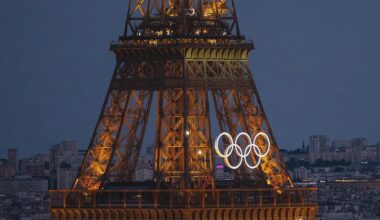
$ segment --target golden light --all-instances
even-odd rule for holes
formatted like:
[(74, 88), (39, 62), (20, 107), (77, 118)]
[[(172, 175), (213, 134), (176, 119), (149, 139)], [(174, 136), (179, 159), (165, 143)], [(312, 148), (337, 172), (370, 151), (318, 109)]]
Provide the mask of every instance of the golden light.
[(200, 151), (199, 149), (197, 153), (199, 154), (197, 155), (202, 155), (203, 153), (204, 152), (200, 149)]

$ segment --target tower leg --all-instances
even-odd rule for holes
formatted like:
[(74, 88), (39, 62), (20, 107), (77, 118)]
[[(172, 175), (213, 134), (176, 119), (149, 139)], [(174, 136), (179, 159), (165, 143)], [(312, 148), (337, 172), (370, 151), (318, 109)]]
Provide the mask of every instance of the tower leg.
[[(238, 105), (240, 104), (236, 98), (236, 89), (227, 89), (225, 90), (213, 90), (212, 93), (216, 113), (219, 126), (221, 131), (230, 133), (234, 137), (240, 132), (245, 130), (244, 124), (242, 120), (240, 109)], [(247, 183), (248, 179), (248, 172), (244, 166), (240, 166), (240, 168), (236, 170), (233, 170), (234, 178), (238, 181)], [(232, 154), (232, 161), (236, 161), (238, 160), (235, 154)], [(228, 143), (224, 140), (225, 145)]]
[[(242, 131), (249, 133), (252, 137), (256, 134), (261, 131), (266, 133), (271, 141), (271, 147), (268, 156), (264, 157), (257, 170), (248, 170), (241, 167), (238, 171), (234, 173), (234, 177), (245, 181), (254, 180), (256, 179), (247, 179), (251, 176), (258, 176), (257, 180), (261, 179), (267, 184), (277, 187), (283, 186), (288, 180), (291, 186), (292, 184), (288, 174), (271, 130), (258, 95), (255, 89), (232, 89), (228, 90), (219, 90), (213, 91), (213, 96), (219, 124), (222, 131), (229, 132), (233, 137)], [(263, 139), (257, 138), (258, 145), (265, 153), (267, 145)], [(252, 160), (255, 161), (254, 155), (252, 155)], [(238, 160), (233, 158), (232, 158), (232, 160)]]
[(83, 189), (92, 190), (99, 189), (107, 181), (117, 179), (117, 181), (125, 179), (131, 179), (135, 168), (140, 150), (149, 113), (152, 97), (152, 91), (136, 90), (130, 90), (120, 89), (114, 85), (115, 80), (119, 78), (132, 69), (129, 63), (121, 62), (116, 67), (112, 81), (94, 132), (90, 143), (80, 169), (78, 176), (73, 185), (73, 189)]
[[(98, 120), (96, 127), (94, 131), (89, 145), (84, 159), (81, 165), (77, 178), (74, 182), (72, 189), (81, 189), (94, 190), (99, 189), (101, 183), (101, 179), (105, 172), (113, 151), (113, 148), (117, 140), (124, 115), (130, 96), (130, 91), (124, 90), (117, 90), (112, 88), (112, 81), (109, 89)], [(113, 82), (119, 73), (126, 70), (123, 62), (117, 64), (112, 80)]]
[[(271, 142), (271, 148), (267, 156), (262, 158), (262, 162), (260, 165), (260, 169), (264, 172), (260, 172), (265, 175), (266, 183), (275, 187), (279, 187), (289, 183), (289, 185), (293, 186), (293, 183), (289, 176), (288, 172), (285, 166), (285, 163), (279, 151), (279, 149), (267, 118), (261, 101), (253, 79), (251, 79), (252, 84), (252, 88), (238, 91), (242, 108), (242, 110), (247, 122), (247, 131), (252, 135), (253, 135), (260, 131), (264, 131), (268, 135)], [(258, 139), (259, 145), (263, 153), (266, 149), (266, 144), (263, 139)]]
[(131, 181), (138, 161), (141, 148), (145, 133), (152, 100), (152, 91), (140, 90), (131, 90), (129, 100), (124, 117), (119, 136), (113, 152), (112, 159), (109, 164), (107, 169), (106, 175), (104, 175), (103, 184), (110, 182), (116, 182)]

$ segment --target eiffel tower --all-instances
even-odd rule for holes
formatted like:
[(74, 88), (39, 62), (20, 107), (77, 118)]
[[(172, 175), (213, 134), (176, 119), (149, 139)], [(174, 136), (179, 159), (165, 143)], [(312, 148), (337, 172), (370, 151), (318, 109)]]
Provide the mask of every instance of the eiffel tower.
[[(129, 0), (124, 33), (111, 47), (116, 57), (116, 64), (109, 88), (95, 129), (77, 177), (70, 191), (50, 191), (52, 217), (58, 219), (82, 217), (99, 218), (161, 219), (165, 216), (172, 219), (204, 218), (209, 219), (256, 219), (282, 217), (289, 219), (300, 217), (311, 219), (315, 218), (316, 204), (308, 198), (315, 195), (316, 188), (296, 188), (286, 169), (248, 65), (248, 57), (255, 44), (241, 36), (234, 0)], [(256, 148), (245, 158), (251, 163), (260, 162), (257, 169), (251, 169), (243, 164), (232, 171), (233, 177), (229, 187), (221, 186), (215, 179), (215, 153), (211, 131), (215, 126), (234, 137), (243, 132), (252, 137), (261, 132), (267, 135), (267, 141), (262, 136), (256, 139)], [(141, 190), (133, 190), (127, 187), (132, 181), (147, 128), (155, 130), (153, 175), (152, 184)], [(154, 128), (148, 128), (148, 118), (153, 108), (156, 121)], [(239, 161), (239, 152), (229, 151), (231, 164)], [(269, 144), (267, 155), (259, 158), (254, 152), (265, 150)], [(224, 137), (220, 148), (226, 150), (228, 139)], [(250, 141), (243, 138), (236, 144), (245, 145)], [(211, 122), (211, 116), (216, 116), (217, 122)], [(153, 98), (158, 105), (152, 106)]]

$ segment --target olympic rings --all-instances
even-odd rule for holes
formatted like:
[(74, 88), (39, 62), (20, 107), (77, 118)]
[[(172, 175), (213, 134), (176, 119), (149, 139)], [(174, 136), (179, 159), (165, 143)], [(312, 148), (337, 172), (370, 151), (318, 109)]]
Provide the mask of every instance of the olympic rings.
[[(244, 132), (239, 133), (234, 140), (230, 134), (226, 132), (222, 132), (217, 138), (214, 145), (216, 154), (224, 159), (225, 163), (229, 168), (233, 169), (237, 169), (243, 164), (243, 160), (248, 168), (253, 169), (257, 168), (261, 162), (261, 158), (266, 157), (269, 152), (271, 147), (270, 142), (268, 135), (263, 132), (258, 132), (252, 140), (248, 133)], [(256, 141), (259, 136), (265, 137), (267, 144), (267, 149), (263, 155), (259, 147), (256, 143)], [(219, 142), (221, 137), (226, 136), (230, 144), (225, 150), (223, 154), (221, 152), (219, 148)], [(247, 157), (251, 154), (252, 148), (254, 152), (258, 159), (255, 165), (248, 164)], [(240, 137), (244, 137), (247, 141), (248, 139), (248, 144), (245, 149), (243, 154), (243, 149), (237, 144)], [(236, 156), (240, 158), (239, 162), (235, 165), (231, 165), (228, 159), (232, 154), (235, 151)]]

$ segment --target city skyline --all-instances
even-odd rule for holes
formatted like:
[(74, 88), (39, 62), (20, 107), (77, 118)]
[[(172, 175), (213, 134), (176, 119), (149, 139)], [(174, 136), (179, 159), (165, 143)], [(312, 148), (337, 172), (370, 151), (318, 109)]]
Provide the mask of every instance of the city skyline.
[[(370, 143), (366, 137), (356, 137), (338, 138), (332, 137), (323, 133), (319, 134), (311, 134), (303, 139), (300, 139), (299, 144), (295, 146), (287, 147), (283, 147), (279, 149), (284, 150), (290, 151), (300, 149), (304, 147), (309, 147), (310, 143), (310, 138), (314, 136), (325, 136), (328, 140), (328, 146), (333, 146), (337, 143), (348, 141), (353, 141), (356, 139), (363, 139), (367, 142), (369, 146), (372, 145), (380, 144), (380, 139), (377, 141), (371, 142)], [(66, 141), (73, 142), (77, 144), (78, 150), (86, 151), (88, 146), (86, 145), (81, 145), (78, 140), (74, 140), (69, 138), (62, 140), (58, 140), (52, 144), (47, 147), (46, 149), (42, 148), (42, 151), (36, 151), (29, 153), (23, 152), (22, 148), (14, 147), (0, 147), (0, 159), (5, 159), (9, 150), (13, 150), (14, 149), (18, 150), (18, 154), (20, 159), (29, 157), (41, 154), (48, 154), (50, 149), (58, 144)], [(147, 143), (143, 144), (141, 154), (145, 152), (147, 148), (154, 148), (154, 142), (150, 142), (152, 143)]]
[[(379, 46), (376, 42), (380, 34), (378, 9), (380, 5), (377, 1), (351, 1), (296, 1), (292, 2), (274, 1), (242, 1), (237, 3), (241, 28), (248, 39), (253, 39), (257, 48), (252, 54), (250, 63), (271, 124), (281, 148), (301, 145), (300, 139), (309, 135), (323, 133), (337, 139), (366, 136), (371, 144), (379, 140), (377, 135), (380, 123), (377, 113), (380, 109), (376, 99), (380, 94), (378, 88)], [(68, 137), (78, 141), (82, 147), (86, 148), (99, 113), (99, 108), (111, 77), (111, 70), (114, 64), (114, 57), (107, 49), (111, 40), (116, 40), (121, 33), (127, 1), (118, 1), (110, 5), (99, 1), (83, 2), (59, 2), (42, 1), (38, 3), (2, 2), (0, 23), (8, 34), (0, 36), (0, 89), (4, 107), (0, 108), (0, 120), (3, 124), (0, 130), (0, 145), (3, 156), (7, 148), (20, 148), (20, 155), (29, 154), (34, 150), (45, 151), (56, 142)], [(147, 131), (147, 140), (154, 138), (152, 132)], [(361, 114), (364, 108), (367, 114)]]

